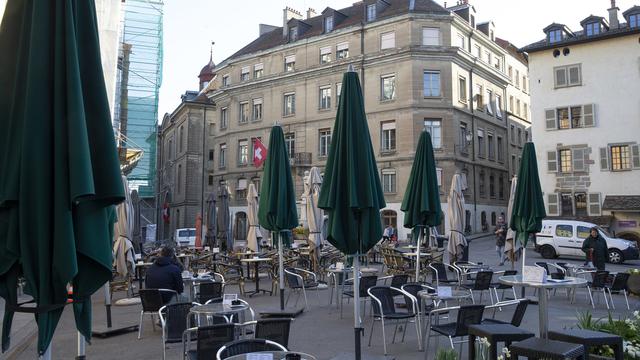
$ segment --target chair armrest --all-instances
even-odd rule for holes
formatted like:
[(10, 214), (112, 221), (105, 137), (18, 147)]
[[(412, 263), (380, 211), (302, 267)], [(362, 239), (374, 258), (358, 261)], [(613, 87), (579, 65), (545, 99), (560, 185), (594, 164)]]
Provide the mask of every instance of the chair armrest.
[(304, 269), (298, 268), (294, 268), (295, 271), (303, 273), (313, 277), (314, 281), (317, 281), (317, 277), (316, 274), (310, 271)]
[(182, 338), (183, 352), (183, 356), (185, 356), (187, 352), (187, 349), (190, 348), (191, 338), (191, 334), (193, 333), (197, 333), (197, 327), (193, 327), (191, 328), (187, 328), (187, 329), (183, 331)]
[(393, 278), (393, 275), (388, 275), (390, 276), (386, 276), (377, 278), (377, 282), (383, 281), (386, 286), (386, 281)]

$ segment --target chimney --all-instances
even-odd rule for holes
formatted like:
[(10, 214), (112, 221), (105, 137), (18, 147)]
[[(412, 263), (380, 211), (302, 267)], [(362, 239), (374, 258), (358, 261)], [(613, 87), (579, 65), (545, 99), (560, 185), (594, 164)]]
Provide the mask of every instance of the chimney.
[(619, 24), (618, 15), (619, 8), (616, 5), (616, 4), (615, 0), (611, 0), (611, 8), (608, 9), (609, 17), (609, 25), (610, 29), (615, 29), (619, 28)]
[(294, 9), (287, 6), (283, 11), (283, 37), (286, 37), (288, 34), (288, 21), (293, 18), (300, 19), (302, 19), (302, 14)]
[(309, 19), (316, 16), (317, 15), (316, 10), (312, 8), (308, 8), (307, 12), (306, 13), (306, 19)]

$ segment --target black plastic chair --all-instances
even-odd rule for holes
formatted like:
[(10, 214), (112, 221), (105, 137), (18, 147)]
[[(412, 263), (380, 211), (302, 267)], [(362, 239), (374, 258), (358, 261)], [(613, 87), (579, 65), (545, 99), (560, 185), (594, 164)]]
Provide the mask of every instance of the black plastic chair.
[(595, 291), (602, 291), (605, 302), (607, 309), (609, 309), (609, 306), (606, 294), (606, 289), (607, 281), (609, 277), (609, 271), (597, 271), (594, 273), (592, 273), (592, 281), (587, 284), (588, 293), (591, 303), (592, 307), (595, 308), (592, 292)]
[(224, 284), (220, 282), (204, 282), (197, 285), (198, 291), (197, 302), (202, 304), (216, 302), (222, 302), (224, 291)]
[[(430, 293), (435, 293), (436, 289), (424, 284), (413, 282), (415, 283), (409, 283), (402, 285), (401, 289), (406, 292), (413, 296), (417, 301), (418, 310), (422, 315), (422, 297), (418, 295), (418, 292), (426, 290)], [(433, 308), (433, 304), (425, 304), (425, 311), (429, 311)], [(406, 295), (405, 297), (405, 302), (409, 303)]]
[(502, 303), (497, 303), (493, 306), (494, 310), (497, 308), (508, 306), (516, 302), (517, 304), (510, 322), (503, 321), (490, 318), (482, 320), (482, 324), (510, 324), (514, 326), (519, 327), (522, 321), (529, 303), (529, 300), (525, 299), (519, 299), (521, 300), (509, 301)]
[[(439, 262), (433, 262), (428, 265), (432, 272), (432, 283), (435, 283), (437, 288), (440, 283), (447, 284), (460, 284), (460, 277), (459, 270), (455, 267), (451, 265), (446, 264)], [(456, 275), (455, 279), (450, 279), (447, 274), (447, 270), (453, 271)]]
[(155, 332), (155, 317), (160, 309), (165, 303), (164, 299), (163, 294), (168, 294), (172, 296), (176, 296), (178, 294), (175, 291), (167, 289), (142, 289), (138, 291), (141, 301), (142, 309), (140, 315), (139, 324), (138, 339), (141, 339), (143, 328), (143, 321), (144, 315), (150, 315), (152, 320), (152, 327)]
[(166, 305), (160, 308), (158, 312), (162, 327), (163, 360), (166, 358), (166, 345), (173, 343), (181, 343), (183, 340), (183, 334), (188, 327), (187, 322), (191, 308), (193, 307), (193, 303), (175, 303)]
[(463, 285), (460, 287), (469, 290), (471, 295), (472, 303), (475, 304), (474, 291), (480, 291), (480, 303), (482, 303), (482, 299), (484, 291), (489, 291), (490, 299), (493, 305), (493, 297), (491, 293), (491, 288), (493, 275), (493, 271), (480, 271), (476, 273), (474, 281), (472, 285)]
[[(542, 262), (535, 262), (535, 265), (544, 269), (549, 277), (552, 279), (560, 279), (558, 280), (564, 279), (566, 275), (566, 271), (564, 267), (552, 263)], [(553, 268), (553, 272), (552, 273), (551, 268)]]
[[(368, 291), (369, 288), (376, 286), (378, 277), (374, 275), (368, 276), (361, 276), (359, 284), (359, 292), (360, 300), (364, 302), (365, 316), (366, 314), (366, 300), (370, 298)], [(340, 304), (340, 313), (341, 319), (343, 314), (343, 302), (344, 298), (354, 298), (353, 287), (353, 279), (351, 279), (347, 281), (346, 280), (344, 286), (350, 286), (350, 288), (342, 292)], [(350, 281), (350, 285), (346, 285), (349, 283)]]
[(615, 276), (613, 280), (610, 284), (605, 284), (605, 288), (609, 295), (612, 308), (615, 309), (615, 307), (612, 296), (613, 293), (622, 293), (624, 296), (628, 310), (630, 310), (627, 294), (627, 284), (630, 274), (626, 273), (618, 272)]
[(396, 288), (400, 289), (403, 285), (407, 283), (409, 278), (409, 275), (405, 274), (397, 274), (392, 276), (390, 286)]
[[(227, 343), (235, 340), (235, 324), (219, 324), (217, 325), (213, 325), (187, 329), (183, 334), (183, 346), (185, 354), (189, 360), (208, 360), (213, 359), (220, 348)], [(189, 350), (189, 343), (194, 333), (197, 337), (197, 343), (196, 350)]]
[(440, 314), (449, 313), (457, 309), (458, 312), (456, 321), (450, 323), (431, 325), (427, 327), (427, 349), (428, 347), (432, 331), (440, 335), (447, 336), (449, 340), (452, 349), (455, 349), (455, 343), (460, 344), (460, 359), (462, 352), (462, 343), (467, 341), (463, 340), (454, 343), (455, 338), (468, 336), (468, 325), (477, 324), (481, 323), (485, 306), (483, 305), (464, 305), (459, 307), (443, 308), (431, 311), (429, 317), (429, 323), (431, 323), (431, 319), (434, 315), (439, 316)]
[(288, 351), (287, 348), (282, 345), (272, 341), (263, 339), (244, 339), (242, 340), (238, 340), (228, 343), (218, 350), (216, 357), (217, 360), (222, 360), (232, 356), (254, 352), (269, 351)]
[[(386, 286), (375, 286), (368, 289), (368, 293), (372, 300), (373, 321), (368, 344), (371, 347), (371, 341), (374, 328), (376, 321), (380, 321), (382, 326), (382, 331), (384, 354), (387, 355), (385, 328), (385, 320), (390, 320), (395, 321), (395, 328), (392, 343), (395, 343), (395, 339), (399, 322), (404, 319), (404, 329), (402, 339), (402, 343), (404, 340), (409, 319), (416, 318), (415, 323), (419, 350), (421, 350), (421, 335), (419, 313), (417, 301), (412, 295), (403, 290), (397, 288)], [(393, 297), (398, 295), (404, 296), (408, 300), (406, 312), (397, 312)]]
[[(513, 293), (514, 299), (515, 300), (519, 299), (518, 298), (514, 287), (510, 285), (505, 284), (498, 282), (494, 282), (491, 284), (491, 288), (495, 291), (494, 292), (496, 298), (496, 302), (500, 302), (500, 301), (504, 300), (504, 294), (507, 289), (511, 289)], [(517, 275), (517, 270), (506, 270), (499, 276), (510, 276)], [(501, 298), (498, 294), (498, 290), (502, 290), (502, 300)]]
[[(285, 281), (290, 289), (298, 292), (298, 297), (296, 299), (296, 306), (298, 302), (300, 294), (299, 293), (302, 292), (305, 302), (305, 310), (308, 306), (306, 291), (308, 289), (317, 289), (319, 285), (316, 275), (312, 272), (303, 269), (297, 268), (286, 268), (284, 272)], [(292, 292), (292, 291), (289, 291), (286, 301), (287, 305)], [(320, 302), (319, 293), (316, 291), (318, 302)], [(305, 280), (305, 277), (312, 279), (310, 280)]]
[(255, 331), (255, 338), (270, 340), (282, 345), (287, 348), (288, 346), (290, 330), (292, 319), (288, 318), (276, 318), (272, 319), (261, 319), (257, 321)]

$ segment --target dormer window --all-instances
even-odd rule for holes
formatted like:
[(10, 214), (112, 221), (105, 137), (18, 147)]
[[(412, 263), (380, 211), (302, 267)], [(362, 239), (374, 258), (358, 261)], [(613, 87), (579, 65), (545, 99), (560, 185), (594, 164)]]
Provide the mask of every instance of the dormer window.
[(548, 39), (549, 43), (554, 43), (562, 41), (563, 37), (562, 30), (558, 29), (554, 30), (550, 30), (548, 33)]
[(289, 30), (289, 41), (292, 42), (297, 40), (298, 30), (298, 28), (296, 27), (291, 27)]
[(636, 28), (640, 27), (640, 13), (635, 13), (637, 14), (633, 14), (629, 15), (628, 19), (628, 23), (630, 28)]
[(593, 23), (587, 23), (585, 26), (585, 32), (587, 36), (591, 36), (596, 35), (600, 33), (601, 27), (600, 23), (596, 22), (591, 22)]
[(333, 29), (333, 16), (326, 16), (324, 20), (324, 25), (325, 33), (331, 32)]
[(367, 5), (366, 9), (367, 13), (367, 17), (366, 17), (368, 22), (373, 21), (376, 19), (376, 4), (369, 4), (371, 5)]

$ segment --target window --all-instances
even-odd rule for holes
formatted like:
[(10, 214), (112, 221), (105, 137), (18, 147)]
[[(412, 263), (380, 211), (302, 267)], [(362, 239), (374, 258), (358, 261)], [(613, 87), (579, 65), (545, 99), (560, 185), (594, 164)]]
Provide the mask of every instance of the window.
[(254, 99), (253, 102), (253, 108), (252, 117), (253, 121), (257, 121), (262, 120), (263, 114), (263, 102), (262, 98), (258, 98), (260, 99)]
[(490, 175), (489, 178), (489, 194), (490, 198), (494, 198), (496, 197), (495, 184), (495, 179), (494, 175)]
[(326, 16), (324, 20), (324, 26), (325, 32), (331, 32), (333, 29), (333, 16)]
[(509, 106), (508, 110), (512, 113), (514, 112), (514, 98), (515, 97), (511, 96), (509, 98)]
[(247, 102), (241, 102), (239, 105), (239, 122), (242, 124), (247, 123), (249, 120), (249, 103)]
[(499, 199), (504, 199), (504, 193), (505, 195), (504, 188), (504, 178), (502, 174), (501, 174), (498, 179), (498, 195)]
[(342, 85), (340, 81), (339, 83), (336, 83), (336, 97), (337, 101), (336, 102), (336, 106), (338, 106), (340, 100), (341, 90)]
[(486, 104), (486, 108), (487, 114), (492, 115), (493, 115), (492, 102), (493, 98), (493, 94), (491, 90), (490, 89), (486, 89), (486, 96), (485, 100)]
[(458, 33), (457, 36), (457, 46), (461, 48), (461, 49), (465, 49), (465, 38), (462, 34)]
[(229, 76), (230, 75), (223, 75), (222, 80), (222, 86), (224, 87), (230, 85)]
[(490, 52), (487, 50), (485, 50), (485, 58), (484, 60), (489, 64), (491, 64), (491, 61), (492, 57), (491, 52)]
[(492, 132), (487, 132), (488, 155), (488, 157), (490, 160), (494, 160), (495, 158), (495, 151), (494, 136)]
[(516, 99), (516, 113), (519, 117), (521, 114), (521, 103), (519, 99)]
[(246, 67), (242, 67), (241, 72), (240, 80), (243, 81), (248, 81), (250, 75), (249, 68), (248, 66)]
[(556, 30), (552, 30), (548, 32), (548, 39), (549, 43), (555, 43), (561, 41), (563, 36), (562, 31), (563, 30), (558, 29)]
[(374, 4), (369, 4), (371, 5), (367, 5), (366, 9), (367, 13), (367, 21), (374, 21), (376, 18), (376, 5)]
[(518, 174), (518, 170), (519, 170), (516, 163), (516, 157), (515, 155), (511, 155), (511, 169), (513, 173), (514, 174)]
[(245, 166), (248, 164), (249, 152), (248, 140), (247, 139), (243, 139), (238, 141), (238, 165), (241, 166)]
[(259, 177), (255, 177), (251, 179), (251, 181), (254, 185), (258, 193), (259, 194), (261, 190), (261, 182)]
[(349, 54), (349, 45), (346, 41), (345, 43), (341, 43), (336, 46), (336, 59), (339, 60), (348, 58)]
[(214, 150), (212, 149), (210, 149), (208, 153), (208, 159), (209, 161), (213, 161), (214, 159)]
[(498, 162), (504, 162), (504, 151), (503, 138), (499, 136), (497, 138), (497, 158)]
[(515, 72), (515, 84), (516, 88), (520, 88), (520, 77), (519, 72), (517, 69)]
[(210, 174), (208, 176), (208, 186), (213, 186), (214, 182), (214, 176)]
[(328, 156), (331, 140), (331, 129), (320, 129), (319, 132), (319, 155), (320, 157), (324, 157)]
[(181, 127), (180, 125), (179, 136), (179, 152), (181, 153), (183, 152), (184, 142), (184, 125), (182, 125)]
[(393, 32), (389, 32), (383, 33), (381, 35), (380, 49), (382, 50), (384, 49), (395, 48), (395, 32), (391, 31)]
[[(459, 144), (461, 151), (461, 153), (466, 154), (468, 153), (468, 146), (470, 142), (471, 134), (467, 130), (467, 126), (465, 123), (461, 123), (459, 129)], [(469, 139), (466, 138), (469, 137)]]
[(596, 22), (592, 22), (585, 25), (585, 31), (587, 36), (591, 36), (596, 35), (600, 33), (600, 23)]
[(285, 56), (285, 62), (284, 69), (286, 72), (290, 72), (295, 70), (295, 55)]
[(283, 115), (286, 116), (294, 115), (295, 113), (295, 93), (284, 93), (284, 98)]
[(178, 165), (177, 176), (177, 192), (179, 195), (182, 191), (182, 164)]
[(527, 77), (523, 75), (522, 80), (522, 88), (523, 92), (527, 92), (527, 81), (528, 83)]
[(511, 65), (509, 65), (508, 68), (508, 76), (511, 82), (512, 80), (513, 82), (513, 69)]
[[(590, 234), (591, 227), (579, 226), (577, 226), (577, 237), (581, 239), (586, 239)], [(577, 193), (576, 196), (578, 195)]]
[(466, 103), (467, 101), (467, 96), (466, 79), (465, 77), (459, 76), (458, 83), (459, 97), (459, 101), (462, 102)]
[(248, 160), (250, 164), (253, 164), (253, 157), (255, 153), (255, 140), (262, 141), (262, 138), (260, 137), (252, 137), (249, 142), (249, 156)]
[(478, 156), (482, 158), (486, 157), (486, 148), (484, 136), (485, 136), (484, 131), (483, 129), (478, 129), (477, 132), (478, 152)]
[(477, 58), (480, 59), (482, 54), (482, 50), (480, 46), (478, 45), (474, 45), (474, 48), (475, 52), (474, 52)]
[(571, 225), (564, 225), (558, 224), (556, 227), (556, 233), (555, 235), (560, 237), (571, 238), (573, 237), (573, 226)]
[[(572, 216), (573, 214), (573, 203), (572, 194), (570, 193), (561, 193), (560, 196), (561, 205), (561, 209), (562, 215), (568, 216)], [(569, 226), (570, 231), (572, 231), (571, 226)], [(572, 235), (568, 235), (569, 237)]]
[(515, 140), (515, 135), (516, 135), (515, 131), (515, 127), (516, 126), (512, 125), (510, 127), (510, 142), (515, 145), (516, 141)]
[(395, 75), (386, 75), (381, 77), (381, 100), (391, 100), (395, 98)]
[(228, 110), (225, 106), (224, 108), (221, 108), (220, 123), (220, 128), (222, 129), (226, 129), (228, 125)]
[(289, 133), (285, 134), (285, 145), (287, 150), (287, 154), (288, 154), (290, 159), (293, 159), (295, 156), (295, 133)]
[(518, 127), (517, 132), (518, 145), (522, 145), (523, 141), (522, 140), (522, 130), (523, 129), (519, 128)]
[(388, 152), (395, 151), (396, 147), (396, 130), (395, 121), (387, 121), (381, 123), (381, 152)]
[(627, 18), (629, 19), (628, 23), (630, 28), (633, 28), (640, 27), (640, 14), (632, 14)]
[(395, 193), (396, 191), (396, 174), (395, 170), (382, 170), (382, 180), (383, 192), (386, 193)]
[(523, 113), (522, 115), (524, 119), (528, 119), (528, 107), (527, 103), (523, 103)]
[(558, 129), (564, 129), (579, 128), (584, 127), (583, 121), (582, 110), (582, 106), (576, 106), (572, 107), (559, 108), (556, 110), (558, 125)]
[[(247, 217), (245, 212), (239, 212), (235, 214), (234, 234), (233, 235), (235, 239), (240, 240), (247, 240)], [(243, 193), (240, 192), (246, 192), (246, 186), (245, 189), (237, 189), (238, 193), (236, 197), (241, 199), (246, 198), (246, 193), (244, 197), (242, 197)], [(246, 179), (245, 180), (246, 183)]]
[(481, 85), (477, 84), (475, 84), (474, 88), (475, 108), (476, 110), (480, 111), (484, 111), (483, 96), (483, 89)]
[(324, 86), (326, 87), (321, 87), (319, 90), (319, 108), (322, 109), (329, 109), (331, 106), (331, 86)]
[(500, 119), (502, 118), (502, 104), (501, 97), (499, 94), (495, 94), (495, 107), (496, 117)]
[(424, 97), (440, 97), (440, 71), (423, 71), (423, 89)]
[(259, 64), (254, 65), (254, 79), (258, 79), (262, 77), (263, 75), (263, 64), (261, 63)]
[[(575, 216), (586, 216), (588, 215), (587, 208), (587, 195), (584, 193), (575, 193), (574, 196)], [(581, 227), (579, 225), (578, 227), (578, 231), (579, 233)]]
[(324, 47), (320, 49), (320, 62), (321, 64), (325, 64), (331, 62), (331, 47)]
[(502, 64), (501, 60), (497, 55), (494, 59), (494, 66), (497, 70), (501, 70), (502, 66)]
[(563, 149), (559, 150), (560, 172), (563, 173), (570, 173), (572, 170), (572, 153), (571, 149)]
[(289, 41), (292, 42), (296, 41), (298, 36), (298, 28), (296, 27), (291, 27), (289, 30)]
[(426, 118), (424, 121), (424, 126), (426, 131), (428, 131), (431, 136), (433, 148), (435, 149), (439, 149), (442, 147), (441, 120), (439, 119), (433, 119)]
[(423, 39), (422, 44), (426, 46), (436, 46), (440, 45), (440, 30), (439, 28), (427, 27), (423, 27)]
[(611, 160), (612, 170), (615, 171), (627, 170), (631, 169), (630, 155), (629, 146), (627, 145), (618, 145), (610, 147), (611, 156)]
[(227, 147), (225, 143), (221, 144), (220, 143), (219, 158), (219, 168), (221, 168), (221, 169), (226, 167), (226, 153)]
[(578, 65), (571, 65), (558, 67), (554, 68), (555, 87), (558, 88), (581, 85), (581, 67), (578, 63)]
[(440, 187), (442, 186), (442, 182), (443, 170), (442, 168), (436, 168), (436, 180), (438, 187)]
[(482, 197), (486, 197), (485, 180), (485, 175), (483, 171), (480, 171), (478, 181), (478, 188), (479, 196)]

